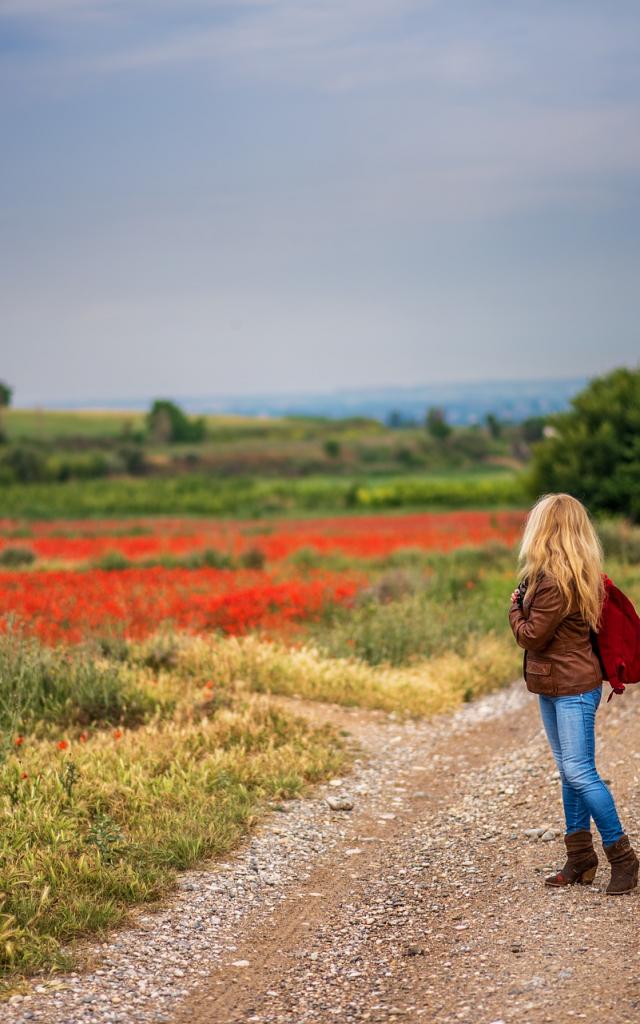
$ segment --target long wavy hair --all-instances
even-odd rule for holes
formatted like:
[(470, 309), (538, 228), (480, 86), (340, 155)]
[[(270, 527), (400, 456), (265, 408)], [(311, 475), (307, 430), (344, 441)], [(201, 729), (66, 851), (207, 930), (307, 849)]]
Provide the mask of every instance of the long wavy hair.
[(583, 618), (592, 629), (597, 630), (604, 596), (602, 547), (586, 508), (575, 498), (566, 493), (543, 495), (532, 508), (527, 519), (520, 550), (520, 578), (534, 588), (544, 572), (555, 579), (565, 599), (567, 612), (575, 601)]

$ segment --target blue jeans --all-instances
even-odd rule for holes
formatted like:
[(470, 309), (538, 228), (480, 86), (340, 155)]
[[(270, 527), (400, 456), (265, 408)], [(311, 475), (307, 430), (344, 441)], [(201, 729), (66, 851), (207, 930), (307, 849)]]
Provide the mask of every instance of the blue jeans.
[(611, 793), (597, 772), (595, 764), (595, 715), (601, 700), (602, 690), (601, 686), (582, 694), (560, 697), (539, 696), (541, 717), (560, 776), (567, 834), (590, 829), (590, 818), (594, 820), (605, 846), (612, 844), (624, 834)]

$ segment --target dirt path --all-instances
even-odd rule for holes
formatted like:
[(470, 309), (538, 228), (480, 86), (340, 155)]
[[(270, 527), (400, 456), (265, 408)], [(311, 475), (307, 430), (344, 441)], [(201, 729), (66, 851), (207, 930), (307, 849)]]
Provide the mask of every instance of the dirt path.
[[(607, 866), (601, 865), (594, 888), (545, 891), (541, 877), (562, 862), (562, 823), (558, 782), (541, 732), (535, 704), (520, 684), (432, 723), (402, 724), (386, 716), (297, 704), (304, 713), (331, 719), (354, 735), (365, 750), (352, 775), (275, 816), (229, 862), (183, 876), (181, 894), (158, 914), (139, 913), (134, 926), (101, 948), (99, 966), (13, 1007), (7, 1021), (87, 1022), (130, 1021), (211, 1024), (251, 1021), (261, 1024), (348, 1021), (510, 1022), (558, 1022), (601, 1019), (616, 1024), (640, 1020), (639, 895), (606, 899)], [(631, 691), (599, 712), (600, 768), (613, 787), (624, 822), (635, 841), (640, 807), (640, 695)], [(330, 811), (323, 796), (345, 794), (354, 799), (353, 811)], [(546, 842), (525, 837), (525, 830), (545, 825), (558, 830), (558, 840)]]
[[(397, 776), (402, 800), (393, 819), (362, 815), (354, 831), (269, 920), (249, 921), (232, 959), (249, 961), (249, 967), (221, 966), (179, 1010), (175, 1022), (372, 1020), (487, 1021), (566, 1021), (573, 1018), (636, 1021), (640, 1018), (638, 896), (608, 899), (600, 891), (608, 873), (602, 868), (595, 887), (550, 893), (541, 886), (542, 875), (560, 862), (562, 843), (525, 839), (523, 830), (548, 823), (562, 831), (557, 783), (538, 725), (534, 701), (527, 700), (517, 710), (472, 724), (460, 734), (444, 735), (431, 751), (415, 749), (415, 761)], [(615, 780), (615, 791), (630, 830), (637, 823), (640, 761), (640, 702), (631, 695), (601, 713), (601, 765)]]

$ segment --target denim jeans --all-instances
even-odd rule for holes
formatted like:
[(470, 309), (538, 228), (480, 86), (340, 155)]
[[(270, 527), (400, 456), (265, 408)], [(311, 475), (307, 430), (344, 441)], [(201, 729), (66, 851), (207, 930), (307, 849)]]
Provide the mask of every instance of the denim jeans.
[(567, 833), (590, 829), (590, 819), (593, 818), (602, 838), (603, 845), (607, 846), (619, 839), (624, 834), (611, 793), (597, 772), (595, 764), (595, 715), (601, 700), (602, 690), (601, 686), (582, 694), (559, 697), (539, 696), (541, 718), (560, 775)]

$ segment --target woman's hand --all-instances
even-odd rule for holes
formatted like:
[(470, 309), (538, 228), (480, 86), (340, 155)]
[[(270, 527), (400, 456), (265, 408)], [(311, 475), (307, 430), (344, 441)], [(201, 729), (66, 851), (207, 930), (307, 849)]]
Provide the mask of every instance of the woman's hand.
[(515, 604), (518, 600), (519, 596), (519, 590), (517, 589), (515, 590), (514, 590), (511, 596), (511, 602)]

